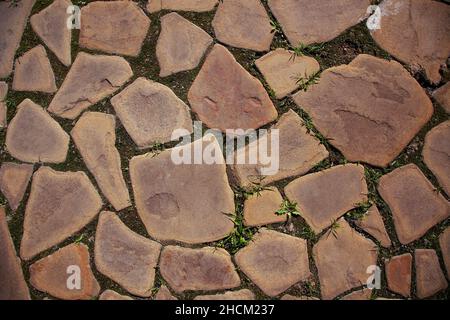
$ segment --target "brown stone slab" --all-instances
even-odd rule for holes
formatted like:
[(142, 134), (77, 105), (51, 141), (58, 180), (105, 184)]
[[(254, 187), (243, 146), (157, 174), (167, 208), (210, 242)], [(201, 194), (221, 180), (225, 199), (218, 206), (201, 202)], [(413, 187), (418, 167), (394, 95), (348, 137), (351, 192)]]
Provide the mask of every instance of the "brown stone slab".
[(122, 295), (112, 290), (106, 290), (99, 296), (99, 300), (111, 300), (115, 301), (124, 300), (135, 300), (128, 296)]
[(33, 165), (25, 164), (19, 164), (8, 162), (2, 162), (0, 170), (0, 190), (4, 195), (8, 201), (9, 207), (14, 211), (16, 211), (20, 204), (27, 188), (31, 177), (33, 173)]
[(222, 294), (208, 295), (203, 295), (195, 297), (194, 300), (253, 300), (255, 299), (255, 295), (250, 290), (246, 289), (241, 289), (243, 290), (233, 291), (229, 291)]
[(258, 194), (254, 194), (245, 201), (244, 206), (244, 224), (247, 226), (261, 226), (269, 224), (285, 222), (287, 219), (287, 215), (277, 215), (276, 212), (280, 209), (283, 202), (283, 199), (279, 191), (275, 188), (271, 188), (270, 190), (264, 190)]
[(358, 226), (378, 240), (383, 247), (388, 248), (392, 245), (391, 241), (387, 232), (381, 215), (376, 205), (373, 205), (364, 216), (363, 218), (355, 222), (357, 226)]
[(436, 101), (448, 112), (446, 113), (450, 113), (450, 82), (447, 82), (447, 83), (438, 89), (433, 92), (433, 96)]
[(409, 297), (411, 293), (412, 261), (412, 255), (408, 253), (403, 255), (395, 256), (389, 260), (385, 260), (385, 264), (386, 276), (389, 290), (399, 294), (405, 297)]
[(442, 254), (447, 271), (447, 278), (449, 278), (450, 280), (450, 227), (447, 227), (440, 236), (439, 238), (439, 242)]
[(444, 275), (440, 266), (438, 257), (435, 251), (431, 249), (416, 249), (415, 252), (416, 281), (417, 292), (417, 296), (422, 299), (432, 296), (445, 289), (448, 287), (447, 281)]

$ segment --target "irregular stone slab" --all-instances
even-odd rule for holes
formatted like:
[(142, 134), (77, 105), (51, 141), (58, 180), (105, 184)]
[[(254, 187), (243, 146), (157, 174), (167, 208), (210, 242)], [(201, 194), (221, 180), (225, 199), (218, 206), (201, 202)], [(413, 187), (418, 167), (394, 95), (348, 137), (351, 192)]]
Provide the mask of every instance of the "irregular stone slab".
[(123, 85), (132, 77), (133, 73), (130, 66), (126, 60), (121, 57), (114, 56), (92, 55), (82, 52), (80, 52), (77, 56), (61, 87), (50, 104), (48, 111), (66, 119), (74, 119), (80, 115), (85, 109), (117, 91)]
[(301, 43), (306, 45), (314, 43), (320, 43), (330, 41), (338, 36), (347, 29), (357, 24), (365, 18), (367, 9), (372, 2), (369, 0), (343, 0), (336, 2), (331, 2), (327, 0), (269, 0), (268, 4), (273, 14), (280, 24), (291, 45), (295, 47)]
[(204, 295), (195, 297), (194, 300), (255, 300), (255, 295), (250, 290), (246, 289), (241, 289), (243, 290), (233, 291), (229, 291), (222, 294), (208, 295)]
[(81, 8), (81, 25), (79, 41), (80, 46), (86, 48), (93, 50), (99, 50), (109, 53), (136, 57), (140, 54), (142, 45), (150, 25), (150, 20), (134, 1), (95, 1)]
[[(308, 132), (301, 118), (294, 111), (290, 110), (282, 115), (277, 123), (271, 128), (279, 130), (279, 158), (275, 158), (271, 165), (276, 168), (274, 161), (278, 161), (279, 166), (278, 171), (274, 170), (270, 170), (270, 165), (267, 164), (266, 159), (260, 159), (258, 151), (261, 143), (265, 147), (272, 140), (271, 131), (265, 140), (261, 138), (250, 143), (246, 146), (237, 150), (237, 157), (247, 154), (255, 153), (257, 158), (257, 164), (236, 164), (232, 167), (234, 175), (241, 186), (250, 186), (256, 182), (266, 185), (289, 177), (305, 174), (310, 170), (318, 163), (328, 157), (328, 152), (324, 146), (313, 136)], [(267, 146), (268, 154), (272, 154), (272, 145)], [(265, 179), (259, 181), (262, 175)], [(268, 170), (271, 175), (266, 175)]]
[(29, 16), (35, 1), (33, 0), (23, 0), (13, 4), (9, 1), (4, 1), (0, 2), (0, 78), (6, 78), (11, 74), (13, 67), (13, 63), (16, 50), (19, 48), (20, 42)]
[(350, 164), (337, 166), (296, 179), (285, 187), (285, 193), (291, 202), (295, 202), (299, 211), (308, 224), (316, 233), (320, 233), (324, 229), (332, 225), (334, 221), (353, 208), (366, 201), (368, 192), (364, 174), (364, 167), (360, 165)]
[(306, 92), (300, 92), (294, 96), (295, 102), (309, 114), (318, 130), (329, 140), (331, 144), (341, 151), (348, 160), (354, 162), (362, 161), (375, 166), (385, 167), (397, 157), (419, 131), (429, 120), (433, 112), (432, 103), (423, 89), (400, 64), (394, 61), (388, 61), (363, 54), (358, 56), (348, 65), (343, 65), (325, 70), (321, 75), (319, 83), (310, 87)]
[(447, 121), (437, 126), (427, 133), (425, 140), (425, 144), (423, 148), (423, 158), (426, 165), (431, 170), (446, 193), (448, 195), (450, 195), (450, 121)]
[(228, 129), (256, 129), (276, 119), (277, 117), (277, 111), (260, 81), (251, 75), (236, 61), (234, 57), (226, 48), (221, 45), (216, 44), (205, 60), (203, 66), (188, 93), (188, 98), (193, 111), (198, 114), (199, 118), (210, 128), (219, 129), (224, 132)]
[(358, 290), (351, 293), (341, 298), (340, 300), (358, 301), (371, 300), (372, 290), (365, 288), (367, 289)]
[(186, 290), (221, 290), (234, 288), (240, 286), (240, 279), (231, 260), (231, 256), (224, 249), (209, 247), (204, 247), (200, 249), (196, 249), (184, 248), (176, 246), (166, 246), (162, 251), (160, 263), (160, 272), (171, 288), (180, 293)]
[(444, 231), (439, 238), (439, 242), (444, 261), (447, 271), (447, 278), (449, 278), (450, 280), (450, 227), (447, 227)]
[(7, 125), (7, 107), (5, 102), (8, 90), (8, 86), (6, 82), (0, 81), (0, 129), (6, 127)]
[(277, 232), (265, 229), (261, 229), (254, 237), (252, 242), (235, 255), (235, 260), (240, 269), (266, 294), (273, 297), (283, 292), (296, 283), (307, 279), (310, 275), (309, 264), (306, 240), (298, 238)]
[(287, 219), (287, 215), (277, 215), (276, 212), (280, 209), (283, 199), (279, 191), (275, 188), (271, 188), (270, 190), (265, 190), (257, 194), (253, 195), (245, 201), (244, 206), (244, 224), (247, 226), (261, 226), (269, 224), (285, 222)]
[(177, 129), (184, 129), (191, 133), (193, 131), (191, 118), (188, 107), (182, 100), (177, 97), (171, 89), (163, 85), (144, 78), (139, 78), (120, 93), (112, 98), (111, 102), (117, 115), (135, 143), (141, 148), (146, 148), (158, 143), (165, 143), (172, 140), (172, 133)]
[(17, 210), (24, 195), (31, 177), (33, 173), (33, 165), (25, 164), (19, 164), (8, 162), (3, 162), (0, 169), (0, 189), (1, 191), (8, 201), (9, 206), (13, 211)]
[(35, 163), (39, 162), (44, 163), (60, 163), (65, 162), (69, 145), (69, 136), (61, 127), (46, 111), (29, 99), (25, 99), (17, 108), (17, 112), (10, 124), (7, 131), (5, 144), (8, 151), (13, 157), (25, 162)]
[(386, 248), (390, 247), (392, 243), (387, 232), (381, 215), (377, 207), (373, 205), (364, 216), (362, 219), (355, 221), (355, 224), (371, 235), (380, 242), (381, 245)]
[(102, 202), (100, 197), (87, 176), (84, 172), (61, 172), (55, 171), (48, 167), (41, 167), (33, 176), (32, 186), (25, 212), (23, 236), (20, 251), (21, 257), (26, 260), (29, 260), (37, 254), (59, 243), (70, 236), (79, 231), (87, 224), (95, 218), (102, 206)]
[(448, 112), (446, 113), (450, 113), (450, 82), (449, 82), (444, 85), (438, 89), (434, 91), (433, 96), (438, 103)]
[(168, 288), (164, 285), (162, 285), (158, 291), (155, 297), (155, 300), (178, 300), (177, 298), (172, 295)]
[(280, 300), (299, 300), (304, 301), (302, 300), (308, 301), (319, 300), (318, 298), (306, 296), (295, 296), (287, 294), (280, 298)]
[(395, 227), (399, 241), (403, 244), (407, 244), (422, 237), (428, 230), (438, 223), (447, 218), (450, 214), (450, 205), (442, 195), (437, 192), (432, 184), (427, 179), (417, 166), (410, 164), (397, 169), (382, 177), (379, 182), (378, 189), (379, 193), (389, 206), (392, 212)]
[(46, 52), (42, 45), (38, 45), (17, 59), (16, 58), (14, 77), (12, 87), (14, 91), (34, 91), (48, 93), (53, 93), (57, 90), (54, 73)]
[[(89, 300), (97, 296), (100, 291), (100, 287), (92, 272), (90, 265), (90, 258), (87, 246), (80, 244), (71, 244), (36, 262), (30, 268), (30, 283), (37, 289), (58, 298), (66, 300)], [(76, 280), (70, 281), (70, 276), (75, 274), (80, 275), (80, 290), (67, 284), (76, 285)]]
[(0, 206), (0, 256), (2, 257), (0, 260), (0, 283), (2, 284), (0, 287), (0, 300), (30, 300), (29, 290), (24, 278), (20, 261), (16, 253), (13, 241), (10, 234), (4, 208)]
[(122, 286), (126, 290), (135, 295), (143, 297), (150, 297), (152, 293), (151, 290), (154, 284), (155, 270), (158, 260), (161, 248), (160, 244), (137, 234), (132, 231), (112, 212), (101, 212), (97, 228), (95, 246), (95, 264), (98, 270)]
[(273, 27), (271, 26), (270, 19), (262, 3), (258, 0), (248, 0), (244, 1), (236, 0), (221, 0), (212, 23), (216, 37), (221, 42), (231, 46), (258, 51), (269, 51), (274, 36)]
[(68, 0), (56, 0), (44, 9), (30, 18), (30, 22), (34, 32), (38, 35), (45, 44), (65, 66), (70, 66), (72, 61), (71, 56), (71, 30), (67, 26), (67, 21), (69, 17), (67, 10), (72, 3)]
[(415, 252), (416, 279), (417, 295), (420, 299), (423, 299), (432, 296), (448, 287), (446, 279), (440, 267), (439, 260), (437, 255), (435, 251), (431, 249), (416, 249)]
[(423, 68), (429, 80), (433, 83), (439, 83), (441, 77), (439, 73), (441, 67), (450, 55), (450, 24), (448, 23), (450, 14), (450, 8), (447, 4), (436, 1), (396, 0), (387, 0), (379, 5), (381, 12), (380, 29), (371, 32), (372, 36), (378, 45), (400, 60), (413, 66)]
[(129, 192), (122, 173), (120, 156), (115, 146), (116, 138), (115, 130), (116, 126), (115, 116), (96, 112), (85, 112), (75, 125), (71, 132), (72, 137), (88, 168), (95, 178), (101, 190), (106, 197), (116, 210), (121, 210), (130, 206), (131, 204)]
[(160, 77), (165, 77), (183, 71), (191, 70), (197, 67), (206, 51), (213, 41), (209, 34), (177, 13), (173, 12), (161, 17), (161, 30), (156, 47), (156, 54), (160, 67)]
[(162, 10), (184, 11), (201, 12), (210, 11), (214, 9), (219, 0), (148, 0), (147, 8), (148, 12), (153, 13)]
[(117, 300), (115, 301), (122, 300), (135, 300), (128, 296), (122, 295), (112, 290), (106, 290), (99, 296), (99, 300)]
[(396, 256), (389, 260), (386, 260), (385, 263), (386, 276), (389, 290), (399, 294), (405, 297), (409, 297), (411, 293), (411, 286), (412, 264), (412, 255), (408, 253), (402, 255)]
[(307, 56), (295, 57), (291, 51), (281, 48), (280, 47), (255, 61), (257, 67), (264, 77), (270, 87), (275, 93), (276, 99), (282, 99), (300, 87), (298, 80), (302, 78), (308, 79), (320, 70), (320, 65), (314, 58)]
[[(191, 144), (165, 151), (154, 157), (148, 154), (132, 158), (130, 162), (130, 172), (134, 193), (134, 197), (138, 213), (144, 223), (149, 234), (159, 240), (174, 240), (192, 244), (209, 242), (221, 239), (228, 235), (233, 229), (234, 225), (227, 214), (232, 214), (235, 210), (234, 195), (228, 183), (225, 164), (217, 141), (212, 134)], [(203, 147), (203, 151), (207, 148), (215, 151), (222, 160), (222, 164), (177, 164), (173, 161), (172, 156), (187, 153)]]
[(369, 266), (376, 265), (377, 257), (377, 247), (372, 241), (364, 237), (351, 228), (344, 218), (337, 221), (338, 227), (332, 235), (330, 231), (323, 235), (313, 249), (313, 253), (318, 272), (321, 288), (322, 299), (328, 300), (332, 299), (342, 293), (366, 283), (368, 276), (366, 271)]

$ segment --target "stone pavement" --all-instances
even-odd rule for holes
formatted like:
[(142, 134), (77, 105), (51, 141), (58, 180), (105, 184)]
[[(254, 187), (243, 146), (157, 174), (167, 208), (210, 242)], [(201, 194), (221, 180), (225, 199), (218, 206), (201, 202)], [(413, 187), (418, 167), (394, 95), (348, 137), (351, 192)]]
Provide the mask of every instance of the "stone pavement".
[[(199, 300), (237, 300), (276, 299), (289, 300), (450, 299), (450, 251), (450, 5), (438, 0), (382, 0), (380, 29), (367, 29), (369, 0), (165, 0), (129, 1), (10, 0), (0, 2), (0, 299)], [(267, 129), (267, 133), (237, 148), (233, 161), (257, 149), (262, 142), (279, 134), (279, 171), (264, 177), (264, 158), (252, 163), (227, 163), (228, 155), (220, 149), (222, 133), (229, 129)], [(176, 164), (172, 154), (188, 154), (200, 147), (215, 151), (216, 164)], [(67, 7), (73, 3), (81, 8), (81, 29), (67, 29)], [(201, 121), (204, 129), (217, 129), (216, 134), (197, 135), (193, 121)], [(375, 274), (375, 289), (367, 288), (368, 278)], [(178, 147), (180, 136), (194, 138)]]

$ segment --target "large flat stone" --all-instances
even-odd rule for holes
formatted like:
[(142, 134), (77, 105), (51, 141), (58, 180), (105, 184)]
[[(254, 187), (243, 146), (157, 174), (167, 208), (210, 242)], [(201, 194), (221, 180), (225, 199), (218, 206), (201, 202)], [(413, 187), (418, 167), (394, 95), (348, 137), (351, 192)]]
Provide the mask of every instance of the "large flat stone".
[(250, 290), (246, 289), (241, 289), (243, 290), (233, 291), (228, 291), (222, 294), (208, 295), (203, 295), (195, 297), (194, 300), (253, 300), (255, 299), (255, 295)]
[(346, 222), (344, 218), (337, 221), (338, 227), (333, 234), (331, 231), (324, 234), (313, 249), (314, 258), (318, 271), (321, 289), (322, 299), (329, 300), (348, 290), (358, 287), (366, 283), (368, 276), (366, 272), (368, 267), (376, 265), (377, 259), (377, 248), (375, 243), (359, 234)]
[(357, 24), (365, 18), (367, 9), (372, 2), (369, 0), (342, 0), (338, 1), (318, 0), (269, 0), (268, 3), (271, 10), (275, 17), (278, 21), (292, 46), (296, 47), (301, 43), (306, 45), (314, 43), (328, 42), (338, 36), (347, 29)]
[(350, 210), (356, 207), (367, 200), (368, 191), (364, 175), (364, 167), (360, 165), (350, 164), (345, 165), (336, 166), (326, 170), (304, 176), (290, 183), (285, 189), (285, 193), (291, 202), (297, 203), (297, 207), (301, 215), (313, 230), (317, 233), (330, 226), (340, 217)]
[(35, 163), (39, 162), (46, 163), (60, 163), (65, 162), (68, 150), (70, 137), (52, 117), (41, 107), (29, 99), (25, 99), (17, 108), (17, 112), (8, 127), (5, 144), (8, 151), (13, 157), (25, 162)]
[(59, 243), (70, 236), (79, 231), (95, 217), (101, 209), (102, 203), (101, 199), (94, 187), (87, 176), (84, 172), (61, 172), (55, 171), (48, 167), (41, 167), (33, 176), (31, 190), (25, 212), (23, 236), (20, 250), (20, 254), (23, 259), (29, 260), (37, 254)]
[(172, 133), (177, 129), (184, 129), (191, 133), (193, 131), (191, 118), (188, 106), (180, 99), (175, 94), (171, 89), (159, 83), (143, 78), (139, 78), (121, 92), (112, 98), (111, 102), (117, 115), (135, 143), (141, 148), (146, 148), (151, 146), (156, 143), (165, 143), (173, 140)]
[(435, 251), (431, 249), (416, 249), (415, 252), (416, 279), (417, 295), (420, 299), (423, 299), (434, 295), (448, 287), (447, 281), (444, 275), (440, 266), (438, 257)]
[(93, 50), (99, 50), (109, 53), (136, 57), (140, 54), (142, 45), (147, 34), (150, 24), (150, 20), (140, 8), (137, 4), (132, 1), (95, 1), (81, 8), (81, 25), (79, 41), (80, 46), (86, 48)]
[(258, 0), (248, 0), (244, 1), (236, 0), (221, 0), (212, 23), (217, 39), (221, 42), (231, 46), (258, 51), (269, 51), (274, 36), (273, 27), (271, 26), (270, 19), (262, 3)]
[(19, 164), (8, 162), (2, 162), (0, 170), (0, 189), (1, 191), (8, 201), (9, 206), (13, 211), (17, 210), (28, 186), (31, 177), (33, 173), (33, 165), (25, 164)]
[(130, 230), (114, 213), (108, 212), (104, 212), (100, 214), (99, 222), (97, 226), (95, 246), (95, 264), (98, 270), (122, 286), (126, 290), (135, 295), (143, 297), (151, 297), (155, 274), (155, 270), (158, 260), (161, 248), (160, 244), (137, 234)]
[(120, 156), (115, 146), (116, 140), (115, 130), (116, 126), (115, 116), (96, 112), (85, 112), (75, 125), (71, 132), (72, 137), (88, 168), (95, 178), (101, 190), (106, 197), (116, 210), (121, 210), (130, 206), (131, 204), (129, 192), (122, 173)]
[(350, 64), (331, 68), (324, 71), (321, 75), (319, 83), (308, 88), (307, 92), (300, 92), (294, 96), (294, 101), (310, 115), (316, 127), (330, 142), (334, 146), (341, 151), (348, 160), (354, 162), (362, 161), (375, 166), (385, 167), (396, 158), (418, 132), (429, 120), (433, 112), (433, 105), (424, 90), (398, 62), (385, 60), (363, 54), (356, 57)]
[(191, 70), (197, 67), (209, 46), (213, 43), (211, 36), (199, 27), (189, 21), (178, 14), (174, 12), (161, 17), (161, 30), (156, 47), (156, 54), (160, 67), (160, 77), (165, 77), (183, 71)]
[(276, 213), (280, 208), (283, 202), (283, 198), (277, 188), (272, 188), (269, 190), (264, 190), (258, 194), (254, 194), (245, 201), (244, 206), (244, 210), (243, 214), (244, 218), (244, 224), (247, 226), (261, 226), (269, 224), (285, 222), (287, 219), (287, 215), (277, 215)]
[(437, 1), (403, 0), (387, 0), (380, 3), (381, 14), (380, 29), (373, 31), (372, 36), (377, 43), (385, 50), (398, 59), (413, 66), (423, 68), (429, 80), (433, 83), (439, 83), (441, 77), (439, 73), (441, 67), (450, 55), (450, 26), (449, 22), (450, 8), (447, 3), (441, 3)]
[(183, 11), (202, 12), (210, 11), (214, 9), (219, 0), (148, 0), (147, 6), (147, 10), (151, 13), (163, 10)]
[(231, 260), (231, 256), (224, 250), (219, 248), (207, 247), (199, 249), (192, 249), (175, 246), (166, 246), (162, 251), (160, 263), (160, 272), (163, 277), (176, 292), (182, 292), (186, 290), (203, 290), (205, 291), (230, 289), (240, 286), (240, 279)]
[(380, 194), (389, 206), (392, 212), (394, 222), (398, 238), (402, 244), (407, 244), (422, 237), (428, 230), (438, 223), (447, 218), (450, 214), (450, 206), (446, 199), (439, 193), (435, 189), (418, 167), (413, 164), (409, 164), (398, 169), (382, 177), (379, 182), (378, 189)]
[(201, 69), (189, 91), (188, 96), (192, 109), (205, 124), (210, 128), (219, 129), (225, 132), (228, 129), (256, 129), (276, 119), (277, 117), (277, 111), (260, 81), (249, 73), (237, 62), (232, 54), (222, 45), (216, 44), (207, 57)]
[(0, 264), (0, 283), (2, 284), (0, 287), (0, 300), (30, 300), (29, 290), (24, 278), (20, 260), (17, 256), (13, 241), (10, 234), (4, 208), (0, 206), (0, 257), (1, 255)]
[(174, 240), (189, 243), (201, 243), (214, 241), (224, 238), (233, 230), (234, 224), (226, 214), (233, 214), (235, 210), (233, 193), (228, 183), (225, 164), (176, 164), (172, 159), (172, 155), (186, 152), (190, 152), (196, 148), (211, 148), (220, 153), (220, 148), (213, 135), (208, 135), (203, 139), (176, 149), (167, 150), (156, 156), (149, 154), (135, 157), (130, 160), (130, 172), (134, 193), (134, 197), (138, 213), (151, 236), (160, 240)]
[[(67, 300), (90, 300), (99, 295), (100, 287), (92, 272), (90, 265), (90, 258), (87, 246), (80, 244), (71, 244), (36, 262), (30, 268), (30, 282), (34, 287), (40, 291), (46, 292), (56, 298)], [(80, 275), (80, 289), (74, 288), (69, 288), (68, 284), (74, 285), (75, 281), (71, 282), (69, 277), (71, 276)]]
[(388, 248), (392, 245), (391, 241), (387, 232), (381, 215), (377, 207), (374, 204), (368, 211), (361, 219), (356, 221), (355, 224), (371, 235), (380, 242), (383, 247)]
[(441, 235), (440, 234), (439, 241), (440, 247), (444, 261), (447, 271), (447, 278), (450, 279), (450, 227), (447, 227)]
[(123, 85), (132, 77), (133, 73), (130, 66), (126, 60), (121, 57), (116, 56), (90, 55), (81, 51), (77, 56), (61, 87), (51, 102), (48, 110), (53, 113), (61, 117), (69, 119), (74, 119), (80, 115), (85, 109), (117, 91)]
[(438, 103), (448, 112), (446, 113), (450, 113), (450, 82), (447, 82), (447, 83), (438, 89), (433, 92), (433, 96)]
[(112, 290), (106, 290), (99, 296), (99, 300), (110, 300), (114, 301), (127, 300), (135, 300), (128, 296), (122, 295)]
[(412, 261), (412, 255), (408, 253), (402, 255), (396, 256), (390, 259), (385, 261), (386, 276), (389, 290), (399, 294), (405, 297), (409, 297), (411, 293)]
[(6, 102), (5, 102), (8, 90), (8, 86), (6, 82), (0, 81), (0, 129), (5, 128), (7, 125), (7, 107)]
[(56, 0), (44, 9), (30, 18), (30, 22), (34, 31), (41, 39), (45, 44), (65, 66), (70, 66), (72, 60), (71, 57), (71, 30), (67, 28), (67, 21), (69, 17), (67, 11), (68, 7), (73, 4), (68, 0)]
[(245, 273), (264, 293), (270, 296), (275, 296), (283, 292), (296, 283), (307, 279), (311, 274), (309, 268), (309, 264), (306, 240), (284, 234), (266, 229), (261, 229), (258, 234), (254, 236), (253, 241), (235, 255), (235, 260), (241, 271)]

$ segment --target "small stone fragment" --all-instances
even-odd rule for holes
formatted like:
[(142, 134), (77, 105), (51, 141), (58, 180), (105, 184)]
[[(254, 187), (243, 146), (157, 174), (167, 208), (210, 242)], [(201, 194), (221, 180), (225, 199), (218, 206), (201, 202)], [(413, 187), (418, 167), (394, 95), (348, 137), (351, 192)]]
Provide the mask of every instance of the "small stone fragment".
[(69, 136), (53, 118), (41, 107), (29, 99), (25, 99), (17, 108), (17, 113), (10, 123), (7, 131), (5, 144), (8, 151), (12, 156), (24, 162), (37, 163), (60, 163), (65, 162), (69, 145)]
[(8, 90), (8, 86), (6, 82), (0, 81), (0, 129), (5, 128), (7, 125), (7, 109), (6, 102), (5, 102)]
[(151, 13), (163, 10), (182, 11), (203, 12), (210, 11), (214, 9), (219, 0), (148, 0), (147, 11)]
[[(67, 300), (89, 300), (94, 298), (99, 295), (100, 287), (92, 272), (90, 265), (90, 260), (88, 248), (83, 244), (71, 244), (36, 262), (30, 267), (30, 282), (36, 289), (47, 293), (57, 298)], [(68, 287), (68, 278), (75, 270), (79, 270), (81, 289)]]
[(436, 101), (445, 109), (447, 113), (450, 113), (450, 82), (447, 82), (447, 83), (435, 91), (434, 90), (433, 96)]
[(135, 300), (128, 296), (122, 295), (112, 290), (106, 290), (99, 296), (99, 300), (117, 300), (115, 301), (124, 300)]
[(180, 293), (186, 290), (201, 290), (205, 291), (231, 289), (240, 286), (240, 279), (231, 260), (230, 255), (224, 249), (209, 247), (204, 247), (200, 249), (196, 249), (184, 248), (176, 246), (166, 246), (162, 251), (160, 263), (160, 270), (161, 274), (168, 283), (175, 291)]
[(390, 259), (385, 261), (386, 276), (389, 290), (399, 294), (405, 297), (409, 297), (411, 293), (411, 287), (412, 265), (412, 255), (408, 253), (398, 256), (396, 256)]
[(412, 163), (395, 170), (388, 174), (381, 177), (378, 187), (379, 193), (389, 206), (392, 212), (395, 227), (399, 240), (403, 244), (407, 244), (422, 237), (428, 230), (438, 223), (447, 218), (450, 214), (450, 206), (446, 199), (439, 193), (435, 189), (418, 167)]
[(177, 298), (172, 295), (168, 288), (164, 285), (162, 285), (159, 289), (156, 295), (154, 300), (178, 300)]
[(431, 249), (415, 249), (415, 256), (417, 296), (422, 299), (432, 296), (448, 287), (447, 281), (442, 271), (440, 266), (438, 257), (435, 251)]
[(243, 290), (233, 291), (229, 291), (222, 294), (208, 295), (204, 295), (195, 297), (194, 300), (254, 300), (255, 296), (250, 290), (246, 289), (241, 289)]
[(387, 232), (381, 215), (377, 207), (373, 205), (364, 216), (363, 218), (355, 222), (357, 226), (358, 226), (378, 240), (383, 247), (388, 248), (392, 245), (391, 241)]
[(275, 187), (268, 190), (264, 190), (258, 194), (253, 195), (245, 201), (244, 206), (244, 224), (247, 226), (261, 226), (269, 224), (285, 222), (287, 219), (287, 215), (277, 215), (276, 212), (280, 209), (283, 199), (279, 191)]
[(235, 260), (240, 269), (266, 294), (273, 297), (285, 291), (297, 282), (305, 280), (311, 275), (309, 268), (309, 264), (306, 240), (284, 234), (278, 232), (265, 229), (261, 229), (254, 237), (252, 242), (235, 255)]
[(447, 227), (442, 234), (441, 234), (439, 238), (439, 242), (444, 261), (447, 271), (447, 278), (450, 279), (450, 227)]
[(28, 184), (33, 173), (33, 165), (25, 164), (19, 164), (8, 162), (2, 162), (0, 170), (0, 189), (1, 191), (8, 201), (9, 206), (13, 211), (17, 210), (28, 186)]
[(359, 301), (368, 300), (371, 300), (372, 290), (365, 288), (353, 292), (347, 295), (346, 295), (339, 300)]

